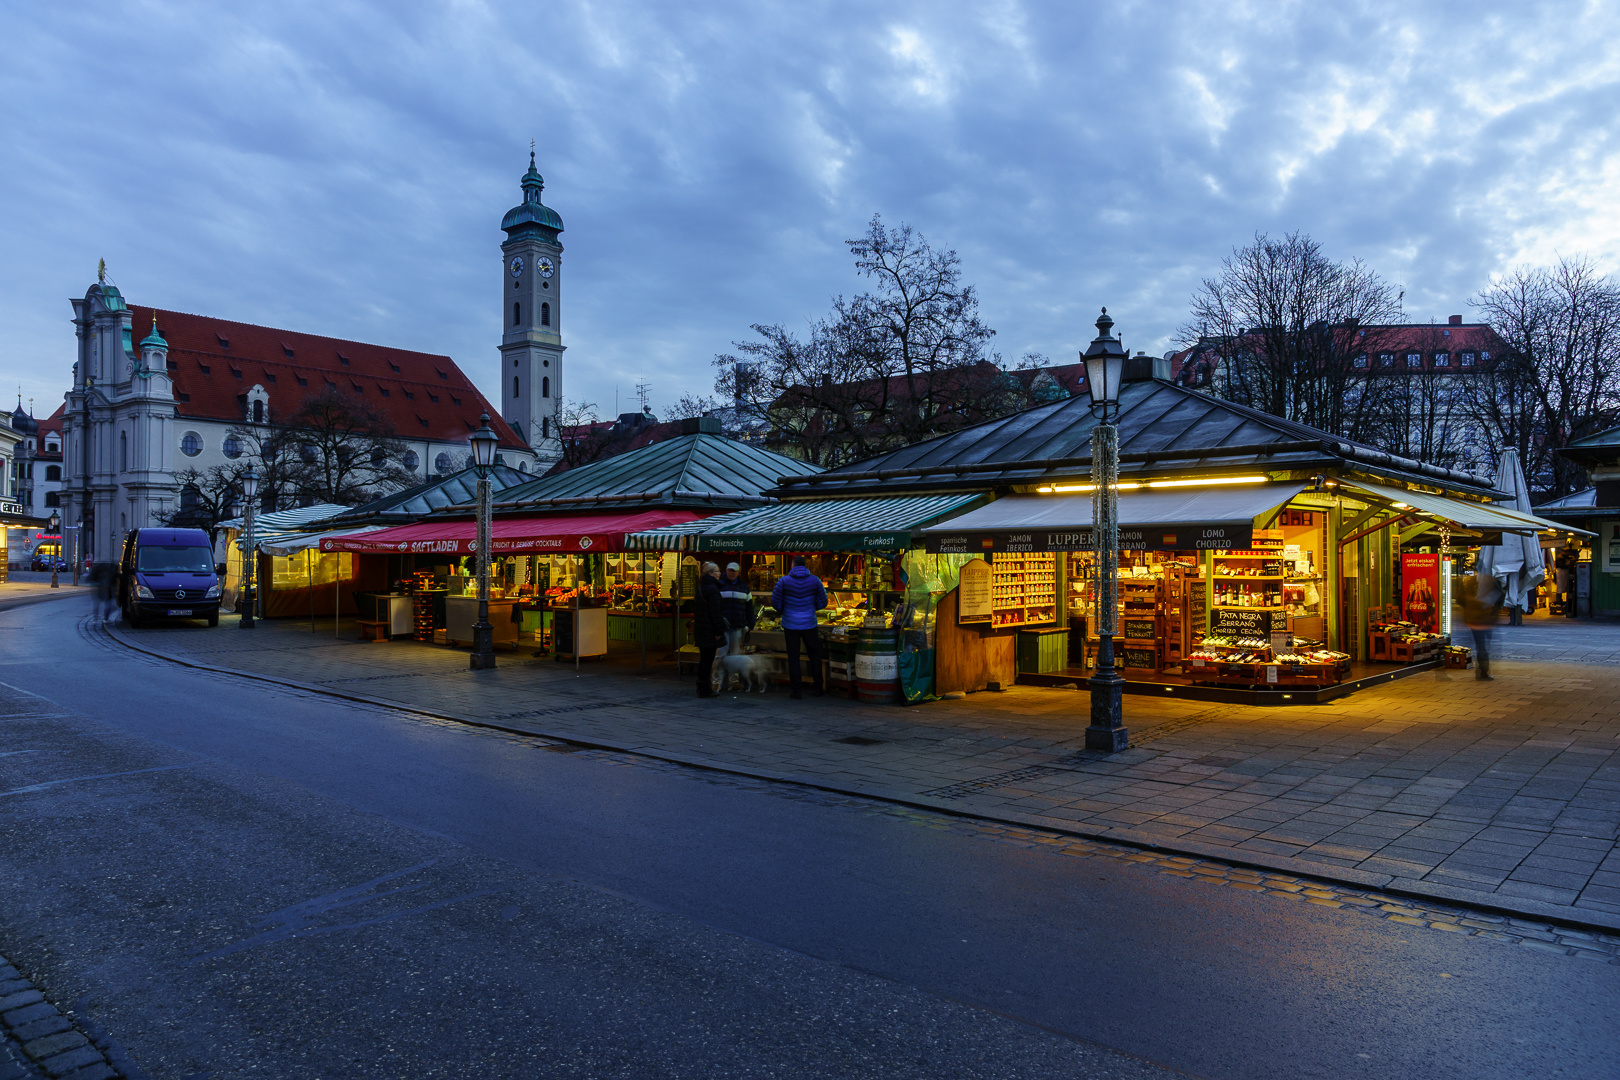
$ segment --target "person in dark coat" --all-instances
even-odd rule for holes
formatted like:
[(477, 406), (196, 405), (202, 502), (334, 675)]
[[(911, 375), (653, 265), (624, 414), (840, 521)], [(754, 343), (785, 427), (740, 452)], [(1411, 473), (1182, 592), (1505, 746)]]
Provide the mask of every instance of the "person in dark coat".
[(698, 697), (717, 697), (712, 687), (713, 664), (718, 649), (724, 645), (727, 627), (719, 582), (719, 567), (713, 563), (704, 563), (699, 581), (694, 607), (693, 634), (699, 653), (696, 688)]
[(89, 568), (88, 581), (92, 588), (94, 610), (99, 618), (104, 621), (108, 619), (114, 607), (118, 572), (117, 566), (109, 562), (96, 562)]
[(1492, 633), (1498, 618), (1504, 595), (1493, 575), (1477, 573), (1463, 579), (1458, 591), (1464, 621), (1472, 633), (1475, 656), (1476, 680), (1491, 681), (1495, 678), (1490, 673), (1490, 649)]
[(824, 694), (816, 612), (829, 606), (823, 582), (808, 570), (803, 556), (795, 556), (790, 573), (779, 578), (772, 592), (772, 605), (781, 615), (787, 651), (791, 698), (802, 698), (799, 651), (801, 642), (806, 649), (811, 667), (813, 689), (818, 697)]
[(747, 580), (741, 576), (739, 564), (733, 561), (727, 567), (719, 582), (724, 614), (728, 627), (726, 634), (726, 655), (736, 655), (741, 653), (744, 635), (753, 629), (757, 618), (757, 609)]

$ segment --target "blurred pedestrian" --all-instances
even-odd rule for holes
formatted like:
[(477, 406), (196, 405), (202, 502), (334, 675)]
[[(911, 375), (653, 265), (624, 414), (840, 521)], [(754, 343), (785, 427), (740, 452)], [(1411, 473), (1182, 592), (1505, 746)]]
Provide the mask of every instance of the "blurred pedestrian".
[(1490, 650), (1492, 634), (1500, 612), (1504, 595), (1494, 576), (1487, 573), (1476, 573), (1464, 578), (1459, 589), (1459, 599), (1465, 623), (1471, 631), (1474, 644), (1476, 679), (1482, 681), (1493, 681), (1494, 677), (1490, 674)]
[(115, 601), (117, 574), (117, 568), (110, 562), (95, 562), (90, 566), (87, 579), (92, 591), (93, 609), (97, 616), (104, 621), (110, 617)]
[(772, 605), (781, 615), (786, 644), (791, 697), (797, 699), (802, 698), (799, 650), (802, 642), (811, 666), (813, 690), (818, 697), (824, 695), (818, 627), (816, 612), (829, 606), (824, 584), (807, 568), (804, 556), (795, 556), (789, 573), (779, 578), (772, 592)]
[(719, 584), (723, 603), (723, 613), (728, 626), (726, 633), (726, 655), (737, 655), (741, 653), (744, 636), (754, 628), (757, 616), (757, 608), (747, 581), (741, 577), (739, 563), (733, 562), (727, 566)]
[(699, 698), (717, 696), (712, 686), (713, 666), (717, 650), (724, 646), (727, 626), (719, 582), (720, 568), (714, 563), (710, 562), (703, 565), (694, 606), (693, 633), (699, 652), (696, 687)]

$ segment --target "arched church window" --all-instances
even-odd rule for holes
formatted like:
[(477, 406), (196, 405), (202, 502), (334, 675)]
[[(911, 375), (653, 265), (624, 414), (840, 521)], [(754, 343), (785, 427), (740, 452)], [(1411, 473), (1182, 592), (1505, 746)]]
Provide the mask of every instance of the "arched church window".
[(253, 403), (253, 423), (263, 423), (265, 418), (265, 404), (263, 400), (255, 400)]
[(57, 465), (47, 465), (45, 469), (45, 475), (44, 480), (49, 481), (61, 482), (61, 466)]
[(542, 398), (549, 398), (549, 376), (542, 379)]
[(520, 385), (518, 377), (514, 376), (513, 381), (513, 388), (512, 393), (514, 398), (520, 396)]
[(540, 326), (551, 326), (551, 312), (549, 303), (542, 303), (541, 309)]
[(513, 305), (513, 324), (518, 326), (521, 322), (521, 303), (515, 301)]
[(542, 417), (542, 438), (549, 438), (549, 417)]
[(200, 454), (203, 446), (201, 437), (198, 433), (191, 431), (184, 434), (180, 443), (180, 449), (187, 457), (194, 457)]
[(221, 449), (226, 457), (234, 460), (241, 457), (243, 450), (243, 445), (240, 439), (234, 435), (230, 435), (223, 440)]
[(202, 499), (200, 490), (195, 484), (187, 484), (182, 489), (180, 495), (180, 511), (195, 511), (201, 503)]
[(129, 467), (128, 460), (128, 447), (127, 432), (120, 431), (120, 471), (127, 471)]

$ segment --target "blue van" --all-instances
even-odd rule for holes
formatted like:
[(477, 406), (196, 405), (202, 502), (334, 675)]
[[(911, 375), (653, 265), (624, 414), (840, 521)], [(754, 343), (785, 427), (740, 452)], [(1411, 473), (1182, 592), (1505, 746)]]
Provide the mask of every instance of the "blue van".
[(223, 565), (215, 566), (209, 535), (201, 529), (146, 528), (133, 530), (126, 535), (117, 582), (117, 597), (126, 624), (137, 628), (146, 617), (206, 618), (210, 626), (218, 626)]

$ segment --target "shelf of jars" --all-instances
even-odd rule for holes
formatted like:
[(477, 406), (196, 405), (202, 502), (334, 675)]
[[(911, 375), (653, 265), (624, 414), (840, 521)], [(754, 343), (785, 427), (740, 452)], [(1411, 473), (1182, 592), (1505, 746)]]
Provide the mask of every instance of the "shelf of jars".
[(1058, 618), (1058, 589), (1056, 555), (1051, 553), (996, 553), (992, 563), (992, 626), (1004, 627), (1051, 625)]

